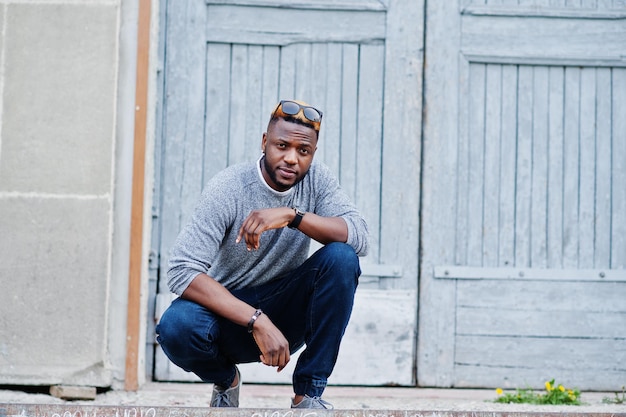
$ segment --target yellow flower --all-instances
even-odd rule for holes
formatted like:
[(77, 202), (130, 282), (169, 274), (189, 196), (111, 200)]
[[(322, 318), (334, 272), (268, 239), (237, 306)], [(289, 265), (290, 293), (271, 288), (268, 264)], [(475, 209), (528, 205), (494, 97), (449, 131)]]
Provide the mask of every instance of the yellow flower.
[(501, 388), (497, 388), (496, 391), (497, 395), (499, 396), (503, 394), (503, 390)]
[(550, 381), (546, 381), (545, 386), (546, 389), (549, 393), (552, 389), (552, 387)]
[(565, 389), (563, 385), (559, 385), (558, 388), (562, 393), (563, 391), (564, 393)]

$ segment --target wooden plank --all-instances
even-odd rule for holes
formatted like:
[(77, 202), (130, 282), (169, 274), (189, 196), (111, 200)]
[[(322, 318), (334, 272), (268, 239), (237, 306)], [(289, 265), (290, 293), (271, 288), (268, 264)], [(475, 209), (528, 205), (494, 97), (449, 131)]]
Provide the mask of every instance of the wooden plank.
[[(197, 135), (202, 137), (204, 128), (198, 118), (204, 118), (204, 103), (198, 109), (199, 96), (193, 91), (204, 85), (205, 45), (203, 40), (204, 24), (204, 8), (198, 9), (198, 1), (178, 2), (176, 7), (171, 7), (167, 19), (165, 78), (167, 80), (164, 107), (163, 135), (166, 139), (163, 148), (163, 169), (162, 195), (167, 197), (161, 200), (161, 218), (169, 220), (162, 223), (160, 249), (161, 254), (168, 253), (182, 226), (187, 220), (192, 206), (191, 199), (201, 187), (199, 178), (194, 179), (197, 183), (184, 184), (190, 177), (185, 175), (186, 159), (188, 127), (194, 128)], [(164, 272), (167, 268), (167, 256), (160, 256), (160, 267)], [(167, 291), (164, 280), (158, 285)], [(178, 48), (177, 45), (187, 45), (189, 48)]]
[[(203, 42), (191, 38), (200, 34), (202, 30), (204, 11), (195, 4), (189, 6), (186, 18), (191, 27), (185, 33), (186, 42), (194, 47), (188, 48), (187, 52), (190, 56), (187, 62), (190, 66), (186, 70), (185, 79), (177, 87), (187, 89), (184, 118), (183, 165), (182, 181), (180, 185), (180, 202), (181, 214), (183, 225), (190, 219), (203, 187), (203, 160), (205, 116), (206, 112), (205, 106), (206, 48)], [(192, 16), (188, 13), (198, 13), (199, 17)]]
[[(611, 163), (612, 171), (612, 187), (611, 248), (611, 268), (626, 268), (626, 215), (626, 188), (623, 180), (626, 176), (626, 116), (626, 94), (622, 93), (612, 94), (612, 119), (613, 123), (612, 144), (612, 159)], [(613, 91), (620, 92), (626, 91), (626, 69), (613, 69)]]
[[(311, 45), (311, 62), (310, 77), (307, 81), (311, 88), (309, 100), (312, 105), (318, 108), (326, 115), (326, 99), (328, 87), (328, 49), (329, 45), (325, 43), (316, 43)], [(328, 141), (324, 140), (318, 140), (318, 149), (316, 153), (316, 158), (319, 157), (323, 162), (324, 148)], [(327, 130), (326, 120), (323, 116), (320, 132), (320, 137), (325, 138)], [(337, 114), (331, 115), (336, 118)]]
[(211, 44), (207, 44), (206, 68), (206, 74), (205, 78), (206, 88), (205, 94), (206, 108), (205, 138), (203, 171), (204, 177), (202, 181), (203, 186), (211, 178), (226, 167), (228, 163), (229, 139), (228, 125), (226, 121), (230, 120), (230, 107), (228, 103), (230, 95), (231, 76), (230, 70), (231, 58), (231, 46), (226, 44)]
[(417, 298), (419, 250), (419, 220), (421, 144), (423, 47), (424, 13), (424, 0), (407, 2), (396, 1), (387, 2), (389, 9), (386, 14), (386, 44), (381, 46), (384, 52), (383, 94), (381, 106), (383, 121), (381, 153), (381, 174), (380, 231), (380, 262), (387, 264), (403, 264), (403, 279), (394, 282), (394, 288), (412, 289)]
[(515, 210), (515, 266), (524, 267), (530, 266), (530, 229), (531, 225), (532, 171), (532, 137), (533, 69), (528, 66), (520, 66), (518, 73), (518, 106), (517, 131), (516, 191)]
[(283, 46), (296, 43), (339, 42), (368, 43), (374, 41), (383, 41), (385, 37), (385, 14), (383, 10), (338, 10), (296, 9), (281, 7), (265, 7), (230, 5), (209, 5), (207, 13), (208, 18), (205, 38), (208, 42), (245, 44), (252, 45), (276, 45)]
[[(55, 385), (50, 387), (49, 391), (51, 396), (64, 400), (68, 400), (72, 401), (77, 400), (96, 400), (97, 391), (96, 387), (88, 386)], [(136, 380), (135, 385), (124, 387), (128, 390), (138, 390), (138, 385)], [(124, 377), (129, 379), (129, 374)]]
[[(137, 67), (136, 71), (134, 136), (133, 155), (132, 199), (131, 210), (128, 289), (128, 300), (126, 330), (126, 354), (124, 384), (126, 390), (137, 390), (139, 386), (139, 350), (142, 343), (140, 335), (142, 327), (140, 323), (142, 304), (141, 290), (144, 259), (144, 209), (146, 170), (146, 149), (148, 114), (148, 89), (150, 69), (150, 43), (151, 1), (139, 1), (137, 40)], [(50, 390), (51, 395), (59, 398), (94, 399), (96, 395), (96, 387), (86, 388), (74, 388), (63, 386), (52, 386)]]
[(624, 67), (626, 63), (622, 58), (626, 50), (626, 27), (621, 20), (569, 19), (550, 19), (514, 16), (495, 19), (488, 16), (464, 16), (462, 28), (463, 32), (461, 50), (470, 60), (478, 62), (507, 63), (520, 63), (542, 65), (616, 66)]
[(355, 203), (367, 221), (370, 234), (370, 250), (367, 262), (377, 263), (380, 249), (380, 218), (382, 163), (381, 159), (382, 149), (382, 117), (384, 69), (384, 47), (380, 45), (361, 45), (360, 50), (359, 62), (358, 108), (357, 123), (358, 135), (356, 149), (356, 165), (355, 169), (356, 181), (356, 196)]
[(482, 64), (470, 64), (469, 119), (468, 156), (469, 160), (468, 173), (468, 188), (467, 215), (468, 219), (467, 250), (467, 264), (473, 266), (482, 266), (483, 220), (484, 188), (485, 121), (485, 82), (486, 66)]
[[(572, 323), (576, 323), (577, 312), (613, 313), (623, 314), (626, 310), (626, 305), (623, 301), (626, 296), (626, 287), (623, 282), (588, 282), (564, 283), (557, 280), (549, 281), (521, 281), (511, 280), (502, 282), (486, 281), (458, 281), (458, 307), (505, 309), (544, 312), (546, 318), (553, 312), (562, 311), (572, 311)], [(625, 332), (624, 328), (613, 329), (616, 335)], [(566, 285), (568, 297), (561, 296)]]
[(530, 265), (535, 268), (545, 268), (547, 264), (547, 220), (546, 216), (548, 195), (547, 197), (548, 156), (548, 67), (534, 67), (533, 94), (532, 155), (531, 186), (531, 203), (530, 248)]
[(566, 19), (621, 19), (626, 17), (626, 13), (622, 8), (612, 7), (610, 0), (583, 0), (584, 6), (581, 6), (581, 2), (572, 2), (564, 0), (525, 0), (521, 1), (515, 0), (503, 0), (501, 5), (494, 6), (491, 4), (499, 2), (490, 1), (486, 3), (480, 2), (472, 2), (470, 6), (463, 7), (462, 14), (467, 15), (485, 16), (516, 17), (524, 16), (529, 17), (557, 18)]
[(285, 3), (284, 0), (205, 0), (205, 4), (225, 4), (255, 6), (288, 8), (309, 9), (321, 9), (326, 10), (330, 9), (347, 10), (384, 10), (384, 5), (378, 0), (292, 0), (288, 3)]
[[(466, 336), (531, 337), (583, 338), (601, 338), (608, 339), (617, 338), (616, 329), (626, 329), (626, 314), (622, 312), (616, 313), (594, 312), (574, 310), (552, 311), (548, 314), (544, 311), (523, 309), (459, 307), (457, 313), (456, 334)], [(576, 320), (571, 320), (575, 314)], [(620, 336), (626, 337), (626, 332)]]
[(312, 93), (312, 86), (311, 81), (313, 76), (314, 70), (311, 65), (312, 58), (311, 55), (311, 43), (303, 43), (305, 44), (300, 44), (296, 50), (296, 61), (295, 84), (295, 97), (308, 103), (312, 103), (311, 97)]
[(564, 69), (560, 67), (550, 67), (549, 72), (549, 104), (548, 173), (547, 180), (548, 184), (547, 231), (547, 267), (558, 268), (563, 266), (563, 201), (564, 139), (563, 111), (564, 93)]
[(244, 96), (244, 113), (241, 118), (245, 127), (243, 138), (233, 138), (233, 139), (242, 141), (247, 149), (247, 154), (245, 160), (250, 161), (258, 159), (262, 150), (262, 134), (265, 130), (268, 120), (268, 116), (262, 113), (263, 105), (262, 88), (264, 64), (263, 63), (263, 46), (249, 45), (247, 51), (246, 92)]
[(563, 248), (563, 268), (577, 268), (579, 259), (579, 181), (580, 175), (579, 171), (580, 137), (579, 127), (580, 115), (580, 68), (566, 68), (565, 73), (564, 136), (564, 161), (563, 220), (564, 228), (563, 233), (564, 237)]
[[(454, 381), (454, 337), (452, 324), (455, 316), (455, 281), (434, 280), (432, 273), (434, 265), (455, 263), (454, 245), (455, 231), (449, 226), (455, 223), (455, 196), (457, 184), (456, 171), (459, 154), (457, 148), (458, 133), (464, 129), (458, 127), (459, 103), (466, 98), (459, 96), (459, 84), (455, 80), (461, 80), (461, 86), (467, 78), (467, 72), (459, 73), (460, 68), (467, 68), (459, 54), (460, 30), (460, 18), (457, 5), (452, 2), (426, 2), (426, 19), (429, 23), (425, 48), (429, 53), (428, 63), (425, 67), (425, 84), (429, 92), (425, 98), (422, 205), (421, 253), (420, 270), (420, 309), (417, 376), (419, 385), (450, 387)], [(385, 117), (385, 127), (389, 124)]]
[[(362, 366), (367, 363), (371, 368), (370, 377), (363, 382), (364, 385), (414, 385), (413, 371), (415, 363), (414, 347), (416, 326), (417, 296), (415, 290), (357, 290), (352, 316), (346, 332), (338, 358), (336, 368), (329, 380), (329, 384), (342, 385), (354, 385), (354, 381), (362, 380)], [(376, 349), (362, 347), (376, 345)]]
[(500, 279), (507, 280), (511, 279), (522, 280), (550, 280), (573, 281), (621, 281), (626, 280), (626, 270), (622, 269), (603, 270), (581, 269), (554, 269), (532, 268), (503, 268), (481, 267), (446, 265), (439, 265), (434, 267), (434, 274), (435, 278), (446, 279)]
[(295, 99), (295, 97), (296, 59), (297, 45), (292, 45), (280, 48), (280, 58), (279, 81), (279, 99)]
[(515, 262), (515, 187), (517, 144), (517, 66), (507, 65), (502, 68), (502, 108), (501, 112), (502, 122), (502, 132), (500, 158), (500, 190), (499, 213), (499, 234), (498, 239), (499, 243), (498, 266), (512, 266)]
[(609, 161), (611, 161), (611, 95), (611, 70), (607, 68), (598, 68), (596, 72), (596, 129), (595, 194), (595, 239), (593, 268), (609, 268), (611, 252), (611, 220), (612, 216), (611, 201), (611, 167)]
[(454, 255), (457, 264), (466, 265), (468, 261), (469, 221), (469, 201), (470, 139), (470, 109), (471, 95), (469, 92), (471, 89), (471, 73), (470, 69), (473, 64), (465, 60), (461, 59), (459, 63), (460, 67), (459, 92), (459, 100), (458, 119), (459, 127), (457, 135), (458, 135), (454, 156), (456, 156), (455, 179), (456, 192), (455, 199), (455, 234), (454, 238), (455, 248)]
[(341, 80), (343, 44), (328, 44), (327, 69), (327, 79), (326, 96), (323, 121), (324, 136), (320, 138), (324, 142), (323, 155), (324, 162), (339, 179), (340, 171), (341, 122)]
[[(525, 369), (532, 368), (558, 375), (563, 371), (580, 370), (580, 365), (585, 363), (585, 368), (591, 372), (625, 371), (620, 365), (626, 361), (626, 345), (622, 339), (607, 339), (549, 338), (477, 336), (458, 336), (455, 363), (467, 365), (479, 365), (491, 367), (509, 367), (513, 375), (516, 369)], [(568, 346), (567, 350), (563, 349), (564, 343)], [(518, 346), (525, 346), (521, 350)]]
[(404, 275), (402, 265), (392, 265), (369, 263), (362, 263), (361, 266), (362, 273), (361, 276), (377, 277), (400, 278)]
[(248, 90), (247, 84), (248, 80), (248, 45), (232, 45), (231, 61), (231, 95), (229, 99), (230, 103), (229, 134), (228, 138), (229, 142), (228, 166), (248, 160), (250, 149), (247, 144), (246, 135), (246, 94)]
[(580, 206), (578, 220), (580, 237), (578, 266), (582, 268), (593, 268), (595, 243), (596, 239), (595, 232), (595, 223), (596, 215), (595, 208), (596, 156), (596, 77), (595, 68), (582, 68), (581, 72), (580, 89), (580, 169), (579, 202)]
[(487, 65), (486, 72), (486, 93), (484, 157), (484, 184), (483, 227), (482, 266), (498, 266), (500, 214), (500, 173), (502, 122), (502, 65)]
[(359, 56), (359, 45), (343, 44), (342, 92), (341, 115), (340, 180), (342, 187), (353, 201), (355, 201), (356, 195), (356, 154), (358, 133), (357, 126), (358, 92)]
[(261, 84), (262, 92), (261, 104), (262, 108), (261, 113), (261, 120), (262, 132), (266, 132), (270, 116), (273, 111), (280, 100), (279, 93), (280, 48), (273, 46), (263, 46), (263, 65), (262, 80)]
[[(160, 251), (162, 222), (161, 213), (162, 189), (163, 176), (161, 176), (163, 164), (165, 157), (163, 151), (165, 139), (163, 134), (164, 114), (164, 103), (165, 89), (163, 65), (165, 61), (165, 30), (159, 30), (156, 56), (159, 63), (159, 67), (156, 72), (154, 123), (154, 135), (153, 142), (154, 150), (153, 169), (152, 173), (153, 177), (151, 204), (152, 204), (152, 220), (150, 224), (150, 246), (148, 258), (148, 274), (147, 291), (143, 294), (147, 294), (146, 323), (145, 335), (154, 335), (156, 323), (153, 319), (155, 314), (156, 297), (161, 285), (164, 290), (168, 290), (164, 280), (159, 280), (161, 255)], [(154, 338), (146, 336), (145, 341), (146, 356), (145, 360), (146, 378), (150, 380), (154, 374), (154, 369), (157, 365), (154, 360)], [(166, 27), (166, 20), (167, 2), (163, 2), (159, 8), (158, 17), (161, 27)]]
[(568, 388), (575, 388), (583, 390), (612, 392), (623, 383), (624, 371), (619, 369), (598, 371), (584, 367), (570, 370), (547, 368), (540, 369), (534, 368), (512, 368), (508, 366), (487, 366), (458, 364), (455, 368), (455, 373), (457, 380), (454, 387), (465, 388), (484, 388), (488, 387), (508, 389), (529, 388), (541, 391), (545, 389), (544, 384), (557, 376), (558, 383), (562, 383)]

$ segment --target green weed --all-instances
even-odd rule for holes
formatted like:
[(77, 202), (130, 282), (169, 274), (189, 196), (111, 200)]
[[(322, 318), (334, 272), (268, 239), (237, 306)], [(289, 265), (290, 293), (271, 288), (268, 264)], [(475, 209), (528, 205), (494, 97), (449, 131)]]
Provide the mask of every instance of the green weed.
[(611, 398), (607, 397), (603, 398), (603, 402), (609, 404), (625, 404), (626, 402), (626, 386), (622, 386), (622, 389), (621, 394), (618, 392), (613, 393), (615, 394), (614, 398)]
[(561, 384), (555, 386), (555, 380), (545, 382), (545, 392), (537, 393), (530, 389), (518, 389), (513, 393), (505, 393), (500, 387), (496, 391), (498, 397), (494, 402), (503, 403), (517, 403), (540, 404), (563, 405), (580, 405), (580, 391), (576, 389), (567, 389)]

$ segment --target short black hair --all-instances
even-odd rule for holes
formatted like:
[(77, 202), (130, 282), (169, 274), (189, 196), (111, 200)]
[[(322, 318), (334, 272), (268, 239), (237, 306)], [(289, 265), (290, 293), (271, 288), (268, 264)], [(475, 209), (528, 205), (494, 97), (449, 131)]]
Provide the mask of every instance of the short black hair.
[(311, 123), (306, 122), (298, 118), (291, 116), (272, 116), (268, 124), (268, 131), (270, 126), (274, 125), (279, 119), (282, 119), (288, 122), (299, 124), (310, 128), (315, 131), (316, 135), (316, 138), (319, 139), (319, 131), (315, 129), (315, 126)]

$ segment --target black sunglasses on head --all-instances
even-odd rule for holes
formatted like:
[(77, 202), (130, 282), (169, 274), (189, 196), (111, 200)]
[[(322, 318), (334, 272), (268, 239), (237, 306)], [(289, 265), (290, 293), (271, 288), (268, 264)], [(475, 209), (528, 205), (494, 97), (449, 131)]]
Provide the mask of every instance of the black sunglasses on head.
[(282, 109), (282, 112), (287, 115), (294, 116), (298, 114), (302, 110), (304, 117), (310, 121), (317, 123), (320, 123), (323, 115), (321, 111), (313, 107), (309, 106), (302, 105), (296, 102), (289, 100), (281, 100), (273, 114), (275, 114), (280, 109)]

